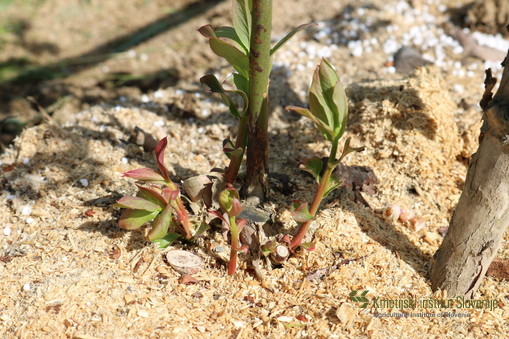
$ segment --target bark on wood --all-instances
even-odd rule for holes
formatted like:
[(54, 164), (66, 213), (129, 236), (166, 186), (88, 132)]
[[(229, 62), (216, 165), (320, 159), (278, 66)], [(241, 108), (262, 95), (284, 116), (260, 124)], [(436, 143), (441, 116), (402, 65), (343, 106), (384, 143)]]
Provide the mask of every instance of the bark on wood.
[(491, 91), (496, 82), (488, 69), (485, 84), (486, 89), (480, 104), (484, 112), (484, 123), (481, 129), (480, 145), (473, 157), (468, 170), (464, 189), (450, 223), (449, 229), (441, 246), (435, 254), (430, 276), (433, 290), (446, 290), (448, 297), (464, 296), (470, 298), (474, 296), (499, 248), (509, 223), (509, 66), (509, 51), (503, 63), (504, 70), (500, 86), (493, 98)]

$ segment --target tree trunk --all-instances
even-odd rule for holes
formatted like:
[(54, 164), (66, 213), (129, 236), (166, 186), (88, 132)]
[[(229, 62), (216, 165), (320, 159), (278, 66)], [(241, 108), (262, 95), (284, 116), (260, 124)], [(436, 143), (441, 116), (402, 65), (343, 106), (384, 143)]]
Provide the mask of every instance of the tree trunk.
[(509, 224), (509, 67), (509, 51), (503, 63), (504, 70), (500, 86), (494, 97), (491, 92), (497, 80), (491, 76), (491, 70), (487, 70), (485, 84), (486, 89), (480, 104), (484, 111), (479, 147), (469, 166), (463, 191), (450, 223), (448, 231), (441, 246), (435, 254), (430, 276), (433, 290), (446, 290), (448, 297), (464, 296), (469, 298), (473, 297), (486, 273), (500, 246), (505, 232)]
[(246, 181), (242, 189), (242, 195), (260, 202), (264, 200), (268, 191), (268, 95), (269, 77), (272, 66), (272, 59), (270, 53), (270, 44), (272, 13), (272, 0), (253, 0), (252, 7), (252, 28), (250, 42), (250, 57), (249, 61), (250, 75), (249, 112)]

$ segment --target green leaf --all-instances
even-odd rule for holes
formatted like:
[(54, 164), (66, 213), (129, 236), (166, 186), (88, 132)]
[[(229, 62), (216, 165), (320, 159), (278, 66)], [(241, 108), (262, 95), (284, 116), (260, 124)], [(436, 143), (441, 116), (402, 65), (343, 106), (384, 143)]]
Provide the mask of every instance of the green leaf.
[(147, 200), (153, 203), (158, 205), (163, 209), (167, 204), (168, 203), (165, 198), (161, 195), (160, 190), (158, 191), (152, 187), (143, 186), (136, 184), (139, 190), (136, 196)]
[(313, 121), (315, 125), (320, 131), (324, 136), (326, 139), (332, 142), (333, 138), (333, 130), (328, 126), (308, 109), (294, 106), (286, 106), (285, 109), (291, 111), (293, 111), (306, 117)]
[(146, 238), (151, 241), (157, 239), (163, 238), (167, 233), (171, 222), (173, 218), (172, 209), (171, 205), (167, 205), (163, 211), (155, 218), (151, 228)]
[(314, 177), (317, 182), (318, 183), (319, 183), (322, 170), (323, 166), (323, 163), (321, 159), (317, 157), (310, 157), (312, 158), (307, 158), (302, 161), (300, 168), (301, 169), (309, 173)]
[[(328, 90), (330, 93), (333, 89), (333, 84), (330, 83), (330, 79), (324, 78), (324, 74), (327, 74), (323, 66), (323, 61), (316, 69), (313, 75), (312, 83), (309, 92), (309, 104), (310, 110), (313, 114), (333, 131), (334, 129), (334, 113), (330, 108), (328, 100), (326, 99)], [(332, 97), (332, 92), (329, 96)]]
[(308, 26), (315, 25), (314, 23), (311, 23), (307, 24), (303, 24), (295, 28), (284, 37), (271, 49), (270, 54), (271, 55), (272, 55), (280, 48), (286, 43), (297, 33)]
[(244, 54), (248, 55), (248, 49), (244, 46), (237, 33), (233, 27), (223, 26), (225, 27), (220, 27), (215, 29), (214, 31), (217, 37), (222, 38), (228, 39), (234, 42), (236, 47), (237, 47), (243, 50)]
[(193, 236), (193, 240), (195, 240), (205, 232), (209, 229), (210, 229), (210, 227), (207, 223), (203, 222), (202, 222), (198, 228)]
[(236, 88), (242, 92), (246, 95), (245, 102), (245, 107), (244, 111), (246, 111), (248, 106), (249, 85), (249, 80), (246, 78), (237, 73), (233, 73), (232, 77)]
[(247, 51), (249, 52), (252, 21), (251, 15), (252, 7), (252, 0), (233, 0), (232, 15), (233, 26), (241, 42)]
[(233, 92), (241, 96), (243, 100), (244, 106), (243, 104), (242, 115), (247, 111), (249, 99), (248, 100), (249, 92), (249, 80), (237, 73), (234, 73), (226, 79), (223, 83), (223, 87), (225, 91), (229, 92)]
[(329, 183), (328, 181), (323, 197), (324, 198), (325, 198), (335, 189), (340, 186), (341, 182), (337, 179), (335, 177), (331, 176), (329, 179)]
[(118, 223), (120, 228), (127, 230), (132, 230), (136, 229), (140, 227), (146, 223), (153, 220), (159, 213), (159, 211), (155, 211), (151, 212), (142, 210), (125, 209), (121, 215)]
[(346, 94), (342, 85), (338, 80), (334, 88), (333, 95), (333, 101), (337, 108), (337, 115), (334, 123), (335, 127), (334, 130), (337, 138), (339, 139), (343, 134), (346, 128), (348, 121), (348, 106)]
[[(224, 90), (217, 78), (213, 74), (209, 74), (200, 78), (200, 82), (208, 87), (212, 93), (218, 93), (225, 104), (229, 109), (230, 113), (236, 117), (236, 118), (240, 119), (243, 114), (247, 111), (248, 105), (247, 106), (248, 99), (247, 95), (241, 90)], [(243, 100), (244, 106), (240, 114), (237, 107), (229, 95), (228, 92), (240, 95)]]
[(272, 253), (273, 253), (277, 245), (277, 243), (273, 241), (269, 241), (264, 244), (260, 246), (261, 251), (264, 256), (266, 257)]
[(245, 54), (232, 44), (218, 37), (215, 32), (210, 25), (206, 25), (201, 27), (198, 31), (205, 37), (209, 39), (209, 44), (213, 52), (217, 55), (227, 60), (233, 68), (237, 70), (240, 74), (247, 78), (249, 77), (249, 60), (247, 55)]
[(223, 142), (223, 151), (228, 158), (230, 159), (235, 156), (237, 157), (241, 157), (242, 156), (244, 151), (242, 147), (235, 148), (235, 146), (231, 140), (229, 139), (224, 139)]
[(348, 111), (347, 98), (343, 88), (335, 71), (331, 64), (323, 58), (313, 75), (313, 79), (309, 91), (309, 110), (302, 108), (298, 109), (292, 106), (288, 108), (311, 119), (322, 133), (326, 139), (335, 145), (344, 132), (347, 124), (348, 116)]
[(298, 222), (303, 223), (313, 219), (313, 215), (309, 212), (308, 203), (303, 203), (300, 201), (296, 200), (292, 202), (291, 209), (291, 214), (294, 219)]
[(172, 244), (174, 242), (181, 237), (181, 235), (177, 233), (168, 233), (163, 238), (152, 240), (152, 243), (157, 244), (159, 244), (159, 248), (165, 248)]
[(150, 212), (155, 211), (160, 211), (162, 208), (158, 205), (148, 200), (139, 197), (125, 196), (118, 200), (117, 203), (112, 206), (117, 207), (128, 209), (138, 210), (142, 210)]
[(247, 78), (249, 77), (249, 60), (247, 56), (234, 46), (220, 39), (212, 38), (208, 41), (213, 52), (217, 55), (227, 60), (234, 69), (242, 75)]

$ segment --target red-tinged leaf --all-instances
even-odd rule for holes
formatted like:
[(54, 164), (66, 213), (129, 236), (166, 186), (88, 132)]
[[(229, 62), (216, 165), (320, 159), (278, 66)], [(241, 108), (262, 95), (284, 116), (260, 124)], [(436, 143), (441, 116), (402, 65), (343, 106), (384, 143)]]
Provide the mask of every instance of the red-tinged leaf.
[(237, 225), (239, 234), (245, 226), (246, 226), (248, 221), (246, 220), (248, 219), (240, 219), (236, 221)]
[(162, 190), (162, 196), (169, 202), (174, 201), (179, 197), (180, 191), (179, 189), (165, 188), (163, 189)]
[(218, 200), (220, 206), (223, 211), (227, 213), (229, 217), (238, 216), (242, 212), (243, 208), (241, 205), (239, 194), (234, 187), (230, 185), (224, 189), (219, 195)]
[(128, 177), (136, 180), (150, 182), (164, 182), (164, 177), (154, 170), (147, 168), (140, 168), (142, 169), (137, 169), (122, 173), (122, 177)]
[(118, 223), (120, 228), (127, 230), (133, 230), (138, 228), (142, 226), (146, 223), (152, 221), (159, 213), (159, 211), (155, 211), (151, 212), (143, 210), (139, 210), (125, 209), (121, 215)]
[(229, 225), (229, 223), (226, 217), (227, 217), (226, 213), (224, 214), (218, 211), (209, 211), (209, 213), (214, 215), (220, 219), (227, 225)]
[(303, 243), (299, 246), (308, 251), (314, 251), (315, 249), (315, 243), (311, 242), (306, 242), (308, 243)]
[(164, 152), (168, 142), (167, 137), (166, 137), (162, 139), (161, 139), (157, 145), (154, 151), (156, 158), (158, 168), (163, 177), (166, 182), (171, 182), (171, 179), (169, 178), (168, 171), (165, 165), (164, 164)]
[(162, 208), (164, 208), (168, 203), (168, 201), (162, 196), (160, 192), (161, 190), (157, 188), (153, 187), (143, 186), (136, 184), (136, 185), (139, 189), (137, 196), (144, 199), (148, 200), (158, 205)]
[(169, 227), (173, 216), (172, 212), (173, 210), (171, 206), (167, 205), (163, 211), (155, 218), (152, 224), (152, 227), (147, 235), (147, 239), (151, 241), (163, 238), (168, 232)]
[(317, 183), (319, 183), (322, 170), (323, 166), (323, 163), (321, 159), (315, 156), (310, 158), (305, 158), (302, 162), (300, 167), (299, 168), (311, 174), (315, 179)]
[(94, 215), (96, 213), (91, 209), (90, 209), (84, 212), (84, 214), (85, 216), (90, 217)]
[(238, 216), (242, 212), (243, 208), (239, 199), (233, 199), (232, 204), (232, 208), (228, 214), (230, 215), (228, 216), (234, 216), (234, 217)]
[(303, 322), (307, 322), (308, 320), (305, 315), (301, 315), (303, 314), (299, 315), (295, 318), (298, 320)]
[(192, 276), (188, 274), (183, 274), (179, 279), (179, 283), (187, 285), (191, 284), (195, 284), (199, 283), (199, 280), (198, 280)]
[(178, 221), (182, 224), (182, 228), (183, 227), (186, 234), (186, 238), (191, 238), (191, 232), (189, 224), (189, 217), (187, 211), (179, 198), (178, 200), (175, 200), (176, 204), (172, 204), (172, 206), (176, 212)]
[(284, 235), (281, 239), (280, 241), (283, 243), (285, 243), (289, 244), (291, 242), (292, 238), (290, 235)]
[(303, 223), (313, 219), (314, 217), (310, 214), (308, 206), (308, 203), (303, 203), (297, 200), (292, 202), (291, 211), (291, 213), (294, 219), (298, 222)]
[(228, 158), (229, 159), (230, 159), (234, 156), (241, 157), (243, 152), (243, 150), (241, 147), (237, 148), (236, 149), (234, 144), (229, 138), (223, 140), (223, 151)]
[(160, 211), (162, 208), (158, 205), (148, 200), (138, 197), (125, 196), (118, 200), (116, 204), (112, 205), (115, 207), (137, 210), (142, 210), (151, 212), (154, 211)]
[(198, 31), (201, 34), (206, 38), (210, 39), (211, 38), (215, 38), (217, 37), (214, 31), (214, 30), (210, 24), (208, 24), (199, 28)]

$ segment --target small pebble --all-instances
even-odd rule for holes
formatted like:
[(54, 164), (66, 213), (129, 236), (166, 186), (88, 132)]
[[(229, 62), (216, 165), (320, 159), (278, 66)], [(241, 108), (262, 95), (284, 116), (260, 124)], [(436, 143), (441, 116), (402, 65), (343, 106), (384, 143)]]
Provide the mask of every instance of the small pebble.
[(34, 218), (30, 217), (26, 219), (26, 223), (29, 224), (33, 223), (35, 221)]
[(80, 184), (84, 187), (86, 187), (90, 184), (89, 183), (87, 179), (81, 179), (79, 180)]
[(156, 98), (163, 98), (164, 94), (164, 92), (160, 90), (156, 90), (158, 91), (155, 91), (153, 95), (155, 99)]
[(129, 160), (127, 159), (129, 158), (123, 157), (122, 156), (121, 161), (123, 164), (128, 164)]
[(23, 158), (23, 161), (22, 159), (23, 164), (28, 165), (30, 161), (30, 159), (28, 158)]
[(9, 236), (11, 233), (11, 228), (8, 226), (4, 228), (3, 233), (5, 236)]
[(26, 205), (22, 207), (21, 212), (22, 215), (26, 215), (26, 216), (30, 215), (32, 211), (32, 207), (30, 205)]
[(141, 101), (144, 103), (148, 103), (150, 101), (149, 97), (145, 94), (141, 96)]
[(27, 283), (23, 285), (23, 290), (25, 291), (29, 291), (31, 288), (30, 284), (28, 283)]
[(153, 125), (157, 127), (163, 127), (165, 124), (163, 120), (158, 120), (154, 122)]

